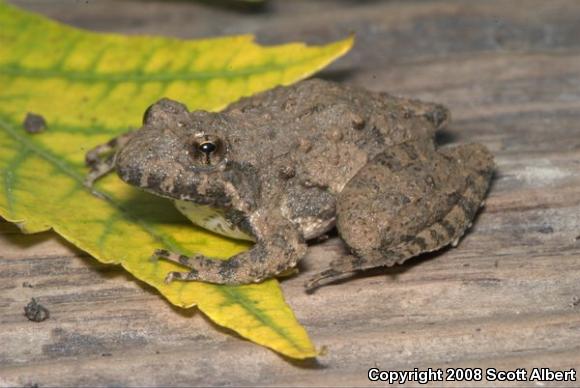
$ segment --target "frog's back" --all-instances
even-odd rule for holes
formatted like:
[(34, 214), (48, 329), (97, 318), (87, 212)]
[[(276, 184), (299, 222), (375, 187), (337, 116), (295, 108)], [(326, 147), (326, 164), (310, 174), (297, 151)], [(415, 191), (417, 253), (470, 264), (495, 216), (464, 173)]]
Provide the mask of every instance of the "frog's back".
[(288, 87), (279, 87), (241, 100), (231, 105), (223, 112), (232, 124), (228, 132), (228, 137), (239, 159), (246, 160), (253, 165), (278, 171), (291, 168), (289, 173), (302, 182), (322, 187), (329, 187), (332, 192), (339, 192), (355, 173), (371, 159), (387, 147), (411, 141), (431, 143), (436, 129), (447, 117), (446, 109), (438, 105), (395, 97), (385, 93), (376, 93), (327, 81), (313, 79), (300, 82)]
[[(375, 142), (388, 145), (400, 144), (413, 139), (432, 138), (435, 130), (447, 119), (448, 111), (442, 106), (410, 99), (399, 98), (386, 93), (373, 92), (359, 88), (313, 78), (287, 87), (282, 86), (242, 99), (231, 105), (224, 111), (234, 115), (242, 113), (250, 124), (272, 124), (286, 136), (293, 134), (297, 137), (304, 137), (314, 133), (318, 135), (335, 130), (340, 129), (346, 140), (356, 141), (363, 146)], [(288, 126), (293, 128), (292, 134), (285, 130)]]

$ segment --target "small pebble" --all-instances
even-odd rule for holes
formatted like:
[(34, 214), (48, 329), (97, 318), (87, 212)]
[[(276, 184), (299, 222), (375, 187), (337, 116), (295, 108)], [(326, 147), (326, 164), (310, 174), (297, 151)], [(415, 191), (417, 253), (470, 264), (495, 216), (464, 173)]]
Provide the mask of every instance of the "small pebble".
[(48, 309), (47, 309), (36, 301), (35, 298), (32, 298), (31, 302), (24, 307), (25, 316), (31, 321), (36, 322), (41, 322), (49, 318), (50, 314)]
[(279, 175), (284, 179), (290, 179), (296, 175), (296, 171), (295, 171), (294, 167), (290, 166), (282, 166), (279, 170)]
[(29, 133), (40, 133), (46, 129), (46, 122), (43, 116), (38, 114), (28, 112), (24, 120), (23, 125), (24, 129)]
[(362, 130), (365, 126), (366, 122), (365, 119), (357, 114), (352, 113), (351, 116), (351, 121), (354, 129), (358, 130)]

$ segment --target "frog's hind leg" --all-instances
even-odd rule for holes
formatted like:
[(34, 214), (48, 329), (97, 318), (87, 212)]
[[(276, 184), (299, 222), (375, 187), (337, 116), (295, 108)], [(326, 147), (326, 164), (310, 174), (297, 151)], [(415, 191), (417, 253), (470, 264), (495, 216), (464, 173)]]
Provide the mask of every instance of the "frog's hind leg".
[(114, 169), (115, 165), (116, 151), (121, 148), (127, 143), (134, 133), (135, 132), (128, 132), (112, 139), (106, 143), (97, 146), (87, 152), (85, 156), (85, 164), (91, 169), (84, 179), (84, 185), (89, 188), (93, 186), (94, 182)]
[(475, 144), (439, 150), (427, 147), (420, 149), (412, 145), (403, 145), (392, 148), (376, 157), (349, 182), (338, 198), (337, 227), (340, 234), (352, 252), (352, 256), (346, 256), (332, 262), (329, 269), (318, 274), (305, 285), (310, 290), (319, 286), (322, 279), (326, 282), (346, 277), (355, 271), (382, 266), (392, 266), (424, 252), (434, 251), (450, 244), (455, 245), (470, 226), (477, 211), (482, 204), (492, 175), (493, 167), (492, 157), (485, 147)]

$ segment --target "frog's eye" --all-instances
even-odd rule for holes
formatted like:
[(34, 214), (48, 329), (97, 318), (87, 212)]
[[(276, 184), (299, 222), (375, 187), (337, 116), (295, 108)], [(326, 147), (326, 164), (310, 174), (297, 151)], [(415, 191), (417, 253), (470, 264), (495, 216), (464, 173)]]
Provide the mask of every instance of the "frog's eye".
[(199, 151), (209, 156), (210, 155), (215, 151), (217, 150), (217, 148), (216, 144), (210, 141), (206, 141), (208, 142), (201, 143), (199, 146)]
[(223, 141), (217, 137), (212, 135), (202, 135), (194, 139), (192, 156), (197, 165), (198, 164), (208, 166), (212, 166), (221, 162), (225, 156), (225, 147)]

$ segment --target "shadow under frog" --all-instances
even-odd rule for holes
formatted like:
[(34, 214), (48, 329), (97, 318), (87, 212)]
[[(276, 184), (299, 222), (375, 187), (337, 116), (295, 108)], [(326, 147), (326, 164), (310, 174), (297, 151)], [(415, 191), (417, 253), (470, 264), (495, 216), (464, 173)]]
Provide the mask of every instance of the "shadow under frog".
[[(197, 280), (220, 284), (242, 284), (258, 282), (293, 269), (306, 252), (306, 241), (321, 235), (335, 227), (351, 253), (331, 262), (329, 268), (314, 276), (305, 286), (309, 291), (326, 282), (346, 277), (356, 271), (401, 263), (412, 257), (456, 244), (470, 226), (485, 197), (494, 167), (492, 156), (483, 145), (473, 144), (437, 148), (434, 135), (447, 124), (450, 112), (443, 106), (369, 91), (320, 80), (306, 80), (288, 87), (280, 87), (242, 99), (218, 113), (199, 111), (189, 112), (183, 104), (167, 99), (160, 100), (146, 111), (142, 128), (119, 137), (87, 153), (87, 164), (92, 167), (85, 183), (89, 186), (99, 177), (114, 169), (124, 181), (150, 193), (173, 200), (178, 210), (199, 226), (227, 236), (255, 241), (253, 248), (223, 261), (200, 255), (189, 256), (159, 249), (155, 256), (189, 267), (189, 272), (170, 272), (165, 280)], [(117, 151), (104, 158), (112, 149)]]

